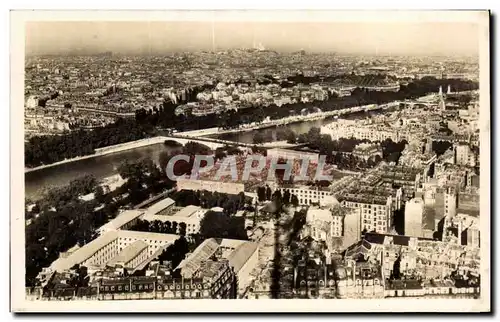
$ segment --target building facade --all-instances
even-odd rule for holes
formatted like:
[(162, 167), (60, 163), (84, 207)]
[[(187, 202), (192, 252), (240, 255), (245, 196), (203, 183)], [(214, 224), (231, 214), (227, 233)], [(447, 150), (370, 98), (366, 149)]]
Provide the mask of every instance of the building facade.
[(195, 191), (199, 190), (203, 190), (228, 194), (239, 194), (240, 192), (244, 192), (244, 184), (240, 183), (228, 182), (215, 181), (201, 180), (197, 180), (185, 179), (177, 178), (177, 190), (191, 190)]
[(362, 229), (366, 229), (368, 231), (373, 231), (383, 233), (389, 232), (393, 223), (393, 200), (392, 196), (385, 197), (359, 194), (347, 194), (342, 197), (340, 203), (343, 207), (352, 208), (359, 208), (361, 212), (361, 223)]
[(419, 198), (414, 198), (409, 201), (406, 204), (404, 216), (404, 231), (406, 236), (422, 237), (423, 218), (424, 208), (424, 201)]
[(338, 203), (334, 197), (332, 191), (328, 189), (313, 188), (306, 186), (292, 186), (290, 187), (280, 187), (276, 188), (281, 192), (282, 196), (285, 192), (287, 190), (293, 195), (297, 196), (300, 205), (308, 206), (314, 204), (324, 206)]

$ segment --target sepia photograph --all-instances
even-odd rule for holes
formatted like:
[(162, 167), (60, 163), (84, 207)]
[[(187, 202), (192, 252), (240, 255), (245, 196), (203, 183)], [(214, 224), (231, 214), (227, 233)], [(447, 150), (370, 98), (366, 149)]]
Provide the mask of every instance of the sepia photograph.
[(11, 10), (11, 309), (15, 312), (137, 311), (176, 312), (490, 312), (490, 96), (489, 11), (33, 11)]

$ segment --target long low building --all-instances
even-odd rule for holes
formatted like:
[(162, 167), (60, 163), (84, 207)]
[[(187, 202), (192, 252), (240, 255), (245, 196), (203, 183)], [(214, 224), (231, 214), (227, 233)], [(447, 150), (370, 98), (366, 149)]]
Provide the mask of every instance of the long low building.
[(297, 186), (282, 186), (277, 188), (281, 193), (283, 195), (287, 189), (290, 194), (294, 195), (298, 198), (299, 205), (309, 205), (314, 204), (325, 205), (329, 205), (338, 203), (334, 196), (332, 191), (327, 188), (317, 188), (306, 186)]
[(173, 208), (175, 204), (174, 200), (170, 198), (165, 198), (153, 204), (146, 209), (146, 214), (151, 215), (165, 215), (170, 213), (170, 212)]
[[(205, 215), (208, 210), (200, 207), (199, 206), (189, 205), (178, 211), (178, 212), (171, 215), (156, 215), (152, 213), (146, 212), (142, 219), (149, 221), (149, 222), (159, 220), (157, 221), (166, 222), (168, 221), (172, 223), (176, 222), (177, 224), (184, 223), (186, 224), (186, 234), (194, 234), (199, 232), (201, 222)], [(177, 225), (178, 230), (181, 228)]]
[(133, 270), (137, 268), (141, 264), (148, 258), (148, 244), (141, 240), (139, 240), (126, 247), (115, 257), (110, 260), (106, 265), (112, 267), (122, 267), (126, 269)]
[(278, 158), (289, 159), (302, 160), (307, 159), (312, 163), (318, 163), (319, 159), (319, 154), (317, 153), (308, 152), (302, 151), (298, 151), (287, 149), (274, 148), (272, 149), (268, 149), (267, 152), (267, 157), (270, 158)]
[(244, 192), (244, 183), (226, 182), (203, 180), (188, 179), (178, 178), (177, 181), (177, 190), (191, 190), (195, 191), (200, 190), (230, 194), (239, 194), (240, 192)]
[(102, 235), (108, 232), (119, 230), (125, 230), (135, 225), (140, 218), (144, 215), (145, 211), (143, 210), (126, 210), (120, 214), (115, 218), (99, 228), (97, 231)]
[[(71, 268), (76, 265), (82, 265), (88, 268), (102, 269), (108, 264), (114, 264), (125, 261), (127, 264), (141, 254), (141, 263), (134, 263), (135, 268), (145, 261), (153, 259), (154, 255), (159, 254), (166, 247), (171, 244), (180, 237), (179, 235), (121, 230), (108, 232), (99, 237), (68, 255), (64, 257), (60, 257), (50, 265), (49, 270), (53, 271), (62, 272)], [(135, 245), (131, 248), (127, 248), (133, 245)], [(135, 244), (140, 241), (141, 243)]]

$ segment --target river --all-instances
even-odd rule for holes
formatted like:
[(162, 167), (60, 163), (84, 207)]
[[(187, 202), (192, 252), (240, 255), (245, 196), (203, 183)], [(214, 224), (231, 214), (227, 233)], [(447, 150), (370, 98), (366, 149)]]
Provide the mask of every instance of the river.
[[(253, 144), (253, 138), (256, 133), (262, 133), (266, 143), (267, 142), (278, 141), (276, 134), (278, 131), (286, 128), (290, 129), (298, 135), (300, 134), (307, 133), (312, 127), (320, 127), (333, 121), (335, 117), (327, 117), (327, 118), (311, 121), (298, 122), (285, 125), (259, 129), (242, 132), (226, 133), (225, 134), (209, 135), (206, 137), (216, 138), (224, 140)], [(374, 115), (387, 112), (388, 110), (383, 111), (359, 112), (341, 116), (338, 117), (341, 119), (359, 119), (368, 117), (370, 115)]]
[[(44, 192), (51, 188), (67, 185), (72, 180), (88, 174), (93, 176), (99, 180), (117, 173), (117, 169), (120, 164), (127, 160), (132, 161), (147, 157), (151, 158), (153, 161), (158, 162), (160, 153), (164, 151), (172, 152), (175, 148), (165, 146), (163, 143), (159, 143), (151, 145), (91, 158), (66, 163), (25, 173), (25, 196), (33, 200), (40, 198)], [(332, 121), (334, 117), (330, 117), (324, 119), (293, 123), (284, 126), (267, 128), (236, 133), (232, 133), (210, 136), (230, 141), (235, 141), (245, 143), (253, 143), (253, 136), (258, 132), (265, 134), (269, 133), (273, 140), (267, 139), (267, 141), (276, 141), (276, 133), (278, 129), (289, 128), (297, 134), (307, 133), (311, 127), (319, 127)], [(340, 118), (363, 118), (367, 117), (367, 113), (361, 112), (343, 116)], [(381, 113), (373, 111), (372, 113)]]
[(147, 157), (151, 158), (154, 162), (158, 162), (160, 153), (165, 151), (172, 152), (175, 148), (169, 147), (161, 143), (150, 145), (137, 148), (96, 157), (66, 163), (25, 173), (25, 197), (36, 200), (41, 197), (45, 190), (66, 185), (72, 180), (88, 174), (93, 176), (99, 180), (117, 173), (117, 169), (121, 163), (127, 160), (132, 161)]

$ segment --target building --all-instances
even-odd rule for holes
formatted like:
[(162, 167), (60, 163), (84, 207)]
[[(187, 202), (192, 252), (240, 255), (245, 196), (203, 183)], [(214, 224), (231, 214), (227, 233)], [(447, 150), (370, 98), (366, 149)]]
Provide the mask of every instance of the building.
[(328, 206), (337, 204), (338, 202), (333, 195), (333, 193), (330, 189), (326, 188), (303, 186), (294, 185), (292, 186), (282, 186), (277, 188), (281, 193), (283, 195), (287, 189), (291, 195), (295, 195), (299, 201), (299, 205), (310, 205), (314, 204), (322, 206)]
[(160, 216), (169, 215), (172, 210), (175, 204), (174, 200), (170, 198), (165, 198), (155, 203), (147, 208), (146, 211), (147, 215)]
[(422, 231), (423, 227), (424, 204), (423, 200), (419, 198), (414, 198), (409, 201), (406, 204), (404, 216), (404, 235), (409, 236), (422, 237), (423, 233)]
[(309, 208), (306, 215), (306, 222), (301, 232), (301, 238), (309, 237), (316, 241), (324, 242), (326, 246), (328, 253), (333, 253), (348, 247), (361, 239), (362, 228), (361, 221), (361, 208), (347, 208), (338, 206), (326, 209), (316, 208)]
[(27, 98), (25, 105), (28, 108), (34, 108), (38, 106), (39, 98), (35, 96), (31, 96)]
[(467, 246), (478, 248), (480, 247), (480, 232), (476, 224), (466, 228), (461, 234), (461, 244)]
[(282, 158), (286, 160), (307, 160), (311, 163), (317, 164), (319, 160), (319, 153), (314, 153), (301, 151), (297, 151), (286, 149), (273, 148), (267, 150), (267, 157), (277, 159)]
[(468, 216), (475, 218), (479, 218), (480, 212), (480, 196), (478, 192), (474, 192), (468, 193), (469, 192), (460, 191), (458, 194), (456, 213), (459, 215)]
[(152, 277), (126, 278), (111, 280), (101, 280), (98, 285), (100, 294), (102, 294), (104, 299), (138, 299), (142, 298), (157, 299), (232, 299), (236, 298), (235, 289), (235, 276), (227, 260), (214, 261), (209, 260), (201, 264), (200, 268), (196, 275), (189, 279), (151, 276)]
[(397, 275), (404, 276), (419, 276), (424, 279), (436, 279), (443, 278), (458, 270), (463, 274), (470, 272), (475, 275), (479, 274), (479, 267), (480, 259), (479, 248), (473, 248), (454, 243), (437, 241), (432, 239), (395, 235), (367, 233), (361, 241), (347, 249), (345, 255), (346, 257), (359, 258), (370, 261), (375, 261), (381, 263), (384, 276), (389, 277)]
[(363, 261), (357, 261), (347, 258), (342, 262), (337, 262), (335, 270), (335, 275), (336, 291), (338, 298), (384, 298), (385, 280), (380, 264), (375, 262)]
[(335, 291), (336, 289), (334, 271), (334, 267), (331, 263), (319, 262), (319, 263), (311, 259), (299, 261), (297, 266), (293, 267), (293, 279), (291, 285), (291, 290), (287, 290), (288, 286), (284, 286), (283, 293), (287, 292), (293, 294), (293, 298), (321, 298), (326, 299), (331, 298), (335, 298)]
[(452, 188), (448, 188), (444, 193), (444, 216), (449, 218), (453, 218), (456, 214), (456, 210), (458, 203), (458, 197), (457, 192), (456, 190)]
[(177, 190), (192, 190), (196, 191), (199, 190), (203, 190), (228, 194), (233, 194), (237, 195), (241, 192), (244, 192), (244, 183), (225, 182), (219, 181), (199, 180), (179, 178), (177, 181)]
[(215, 261), (209, 260), (202, 263), (196, 275), (188, 279), (173, 277), (167, 272), (167, 268), (157, 263), (151, 264), (150, 270), (155, 273), (151, 276), (136, 276), (105, 278), (99, 279), (93, 282), (87, 287), (71, 287), (66, 280), (61, 280), (59, 273), (54, 274), (47, 286), (30, 291), (31, 294), (38, 294), (38, 299), (61, 300), (128, 300), (151, 299), (167, 300), (172, 299), (236, 299), (236, 293), (235, 284), (236, 278), (233, 271), (227, 260), (221, 260)]
[(422, 226), (422, 235), (417, 237), (432, 238), (434, 237), (434, 233), (436, 229), (436, 222), (437, 216), (436, 214), (437, 212), (435, 207), (427, 205), (424, 205), (423, 209)]
[(357, 145), (354, 149), (352, 153), (352, 155), (358, 158), (362, 159), (366, 161), (370, 159), (374, 159), (377, 155), (381, 159), (383, 155), (382, 153), (382, 149), (379, 144), (362, 143)]
[(238, 293), (243, 293), (249, 285), (252, 280), (251, 274), (257, 267), (259, 263), (259, 248), (257, 243), (251, 242), (245, 242), (240, 245), (233, 251), (227, 256), (230, 266), (232, 267), (237, 278), (237, 283)]
[(101, 227), (97, 230), (101, 235), (111, 231), (121, 230), (125, 230), (129, 228), (134, 226), (138, 221), (138, 220), (142, 218), (144, 214), (144, 210), (125, 210), (115, 218), (110, 221)]
[(473, 152), (471, 150), (468, 144), (464, 143), (459, 143), (454, 146), (455, 158), (455, 163), (461, 165), (471, 166), (475, 166), (475, 156)]
[[(179, 238), (179, 235), (157, 233), (141, 232), (121, 230), (107, 232), (87, 244), (64, 257), (60, 257), (50, 265), (49, 271), (63, 272), (71, 268), (76, 265), (82, 265), (93, 270), (99, 270), (104, 268), (109, 263), (113, 265), (121, 263), (133, 264), (135, 270), (145, 265), (151, 260), (160, 255), (165, 248)], [(138, 258), (142, 259), (142, 263), (138, 263), (139, 260), (133, 261)], [(143, 246), (147, 244), (147, 249)], [(139, 241), (143, 243), (135, 243)], [(132, 245), (133, 247), (127, 248)]]
[(354, 138), (360, 140), (368, 140), (374, 142), (381, 142), (387, 139), (391, 139), (393, 141), (398, 143), (404, 134), (395, 129), (387, 128), (387, 126), (372, 124), (363, 124), (360, 127), (359, 121), (355, 124), (348, 122), (342, 122), (336, 121), (320, 127), (320, 133), (323, 134), (330, 135), (333, 140), (338, 140), (342, 138)]
[(308, 208), (306, 216), (306, 222), (301, 233), (301, 238), (306, 238), (304, 237), (310, 236), (313, 240), (326, 242), (332, 237), (338, 237), (342, 236), (342, 219), (339, 215), (334, 217), (332, 212), (330, 209)]
[(250, 273), (257, 267), (259, 250), (257, 243), (246, 241), (227, 239), (219, 240), (212, 238), (206, 240), (201, 244), (179, 264), (176, 268), (180, 273), (183, 278), (188, 279), (196, 275), (201, 268), (203, 263), (212, 258), (217, 258), (227, 260), (236, 277), (237, 290), (241, 293), (243, 293), (251, 281)]
[[(171, 208), (167, 207), (160, 211), (160, 213), (171, 213), (170, 215), (166, 214), (160, 215), (156, 215), (151, 212), (146, 212), (142, 220), (146, 220), (150, 222), (158, 220), (158, 221), (165, 222), (177, 223), (178, 232), (180, 232), (180, 223), (184, 223), (186, 226), (186, 234), (194, 234), (199, 232), (201, 223), (208, 209), (204, 209), (198, 206), (190, 205), (183, 208), (176, 213), (172, 213)], [(163, 207), (157, 207), (153, 209), (159, 209)]]
[(362, 229), (361, 208), (345, 208), (347, 211), (344, 217), (344, 221), (343, 228), (344, 226), (343, 237), (343, 247), (346, 248), (359, 241), (361, 238)]
[(393, 200), (392, 196), (382, 195), (384, 196), (367, 193), (346, 193), (338, 198), (341, 205), (348, 208), (359, 208), (361, 212), (361, 225), (363, 230), (385, 233), (389, 232), (393, 223)]
[(139, 240), (126, 247), (115, 257), (110, 260), (106, 265), (110, 267), (120, 267), (128, 270), (133, 271), (149, 257), (148, 250), (148, 244), (141, 240)]

